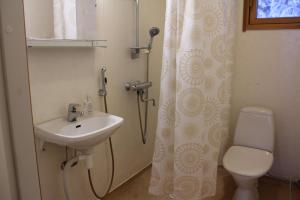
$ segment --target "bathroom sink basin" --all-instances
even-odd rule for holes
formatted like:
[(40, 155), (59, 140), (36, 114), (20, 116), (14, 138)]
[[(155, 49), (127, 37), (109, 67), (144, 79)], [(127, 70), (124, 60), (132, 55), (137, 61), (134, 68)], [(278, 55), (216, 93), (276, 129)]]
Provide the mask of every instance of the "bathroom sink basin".
[(64, 118), (60, 118), (52, 120), (39, 124), (35, 126), (35, 134), (41, 141), (54, 143), (59, 145), (68, 146), (80, 150), (86, 150), (90, 149), (94, 146), (104, 141), (109, 137), (120, 127), (124, 120), (120, 117), (100, 112), (95, 112), (87, 117), (78, 118), (78, 121), (74, 122), (69, 122)]

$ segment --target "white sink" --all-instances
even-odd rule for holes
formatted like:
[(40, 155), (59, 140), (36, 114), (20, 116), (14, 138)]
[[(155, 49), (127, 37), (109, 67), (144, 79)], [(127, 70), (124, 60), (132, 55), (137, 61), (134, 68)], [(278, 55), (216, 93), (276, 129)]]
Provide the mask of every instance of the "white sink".
[(60, 118), (52, 120), (39, 124), (35, 126), (35, 134), (41, 141), (54, 143), (59, 145), (68, 146), (80, 150), (87, 150), (92, 148), (96, 145), (104, 141), (116, 131), (120, 127), (124, 120), (123, 118), (109, 114), (104, 113), (100, 112), (95, 112), (87, 117), (78, 118), (78, 122), (69, 122), (64, 118)]

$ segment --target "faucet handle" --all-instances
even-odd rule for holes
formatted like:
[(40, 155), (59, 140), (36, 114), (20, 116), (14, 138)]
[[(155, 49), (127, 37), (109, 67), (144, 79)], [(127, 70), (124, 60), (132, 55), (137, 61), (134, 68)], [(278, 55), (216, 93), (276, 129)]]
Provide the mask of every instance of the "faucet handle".
[(80, 104), (74, 103), (70, 103), (68, 107), (68, 112), (77, 112), (77, 108), (81, 106)]

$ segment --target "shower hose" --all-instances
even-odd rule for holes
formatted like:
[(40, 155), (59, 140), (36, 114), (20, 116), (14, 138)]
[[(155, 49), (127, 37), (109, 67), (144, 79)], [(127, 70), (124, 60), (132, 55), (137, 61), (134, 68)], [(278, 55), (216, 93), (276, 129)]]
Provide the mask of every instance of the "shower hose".
[[(108, 188), (107, 189), (103, 196), (101, 196), (96, 192), (92, 179), (91, 169), (88, 169), (88, 177), (90, 186), (94, 195), (98, 200), (102, 200), (107, 196), (110, 191), (112, 187), (113, 182), (115, 173), (115, 162), (113, 149), (112, 140), (110, 136), (109, 139), (109, 143), (111, 158), (111, 164), (112, 168), (111, 172), (111, 176)], [(77, 156), (69, 160), (67, 154), (68, 156), (67, 147), (66, 149), (66, 161), (62, 163), (63, 175), (63, 189), (64, 187), (65, 196), (67, 200), (71, 200), (69, 188), (67, 182), (67, 169), (72, 167), (76, 165), (78, 163), (79, 159), (79, 157)], [(108, 112), (106, 96), (104, 96), (104, 100), (105, 110), (106, 114)]]
[[(115, 164), (114, 153), (113, 149), (112, 140), (110, 136), (109, 138), (109, 142), (111, 157), (111, 164), (112, 168), (111, 172), (111, 176), (108, 188), (107, 189), (103, 196), (100, 196), (96, 191), (92, 180), (91, 171), (92, 170), (88, 169), (88, 173), (89, 183), (93, 193), (96, 198), (100, 200), (105, 198), (108, 194), (110, 191), (112, 187), (113, 182), (115, 173)], [(106, 95), (104, 95), (104, 100), (105, 112), (108, 113), (108, 111)]]
[[(147, 135), (148, 117), (148, 101), (145, 102), (145, 107), (144, 124), (144, 128), (143, 126), (141, 110), (141, 104), (140, 106), (144, 94), (145, 94), (145, 98), (147, 101), (148, 97), (148, 89), (145, 90), (147, 91), (142, 90), (138, 90), (137, 92), (137, 96), (138, 112), (140, 128), (141, 136), (142, 136), (142, 140), (143, 144), (146, 144), (147, 140)], [(146, 82), (149, 82), (149, 67), (150, 49), (149, 52), (147, 55), (147, 61), (146, 78)]]

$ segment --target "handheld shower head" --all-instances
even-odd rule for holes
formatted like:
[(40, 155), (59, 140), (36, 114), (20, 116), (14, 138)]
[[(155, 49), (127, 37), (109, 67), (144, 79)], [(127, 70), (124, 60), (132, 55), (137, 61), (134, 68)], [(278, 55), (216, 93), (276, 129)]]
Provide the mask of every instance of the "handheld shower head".
[(149, 33), (151, 37), (152, 38), (159, 34), (160, 33), (160, 29), (157, 27), (152, 27), (149, 31)]
[(160, 33), (160, 29), (157, 27), (153, 27), (149, 30), (150, 38), (149, 44), (148, 47), (149, 52), (152, 48), (153, 38), (159, 34)]

